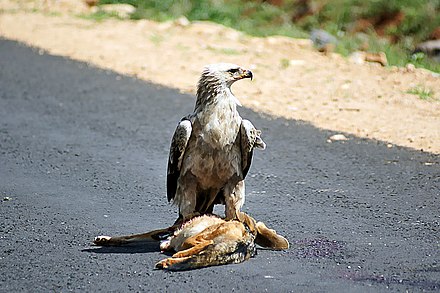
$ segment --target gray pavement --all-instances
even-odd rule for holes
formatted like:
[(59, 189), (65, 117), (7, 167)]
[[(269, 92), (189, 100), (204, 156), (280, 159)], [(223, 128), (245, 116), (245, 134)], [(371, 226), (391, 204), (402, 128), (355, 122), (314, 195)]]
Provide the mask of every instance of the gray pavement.
[[(169, 143), (176, 124), (181, 117), (192, 111), (195, 97), (180, 94), (176, 91), (42, 52), (8, 40), (0, 40), (0, 200), (0, 220), (0, 292), (96, 292), (164, 291), (169, 292), (403, 292), (440, 291), (440, 156), (399, 147), (388, 148), (383, 142), (349, 136), (350, 141), (326, 143), (332, 132), (318, 129), (304, 122), (272, 118), (243, 108), (240, 113), (263, 131), (263, 138), (269, 147), (264, 151), (255, 151), (253, 164), (247, 178), (247, 200), (243, 209), (287, 237), (293, 246), (287, 251), (259, 250), (256, 257), (244, 263), (176, 273), (154, 270), (154, 264), (163, 257), (157, 247), (101, 248), (91, 246), (93, 236), (135, 233), (165, 227), (177, 218), (176, 208), (166, 202), (165, 177)], [(252, 82), (266, 82), (257, 78)]]

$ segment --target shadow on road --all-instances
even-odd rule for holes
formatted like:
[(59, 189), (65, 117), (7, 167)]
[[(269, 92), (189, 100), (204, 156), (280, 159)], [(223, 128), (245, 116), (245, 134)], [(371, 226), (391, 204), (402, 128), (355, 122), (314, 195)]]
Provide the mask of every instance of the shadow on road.
[(81, 250), (81, 252), (85, 252), (101, 254), (130, 254), (145, 253), (160, 252), (160, 248), (158, 242), (153, 244), (133, 245), (120, 247), (116, 246), (106, 247), (98, 247), (98, 246)]

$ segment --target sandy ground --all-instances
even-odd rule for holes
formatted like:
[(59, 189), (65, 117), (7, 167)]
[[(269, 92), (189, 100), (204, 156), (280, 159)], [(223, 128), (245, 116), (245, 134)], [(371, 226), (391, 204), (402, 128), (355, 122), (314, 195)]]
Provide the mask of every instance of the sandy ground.
[[(335, 54), (327, 56), (315, 51), (308, 40), (296, 40), (283, 37), (254, 38), (216, 24), (201, 22), (187, 24), (180, 22), (158, 23), (146, 20), (136, 21), (110, 19), (99, 22), (78, 17), (78, 13), (88, 13), (87, 8), (79, 6), (61, 7), (62, 1), (55, 2), (47, 0), (45, 5), (37, 4), (33, 1), (14, 1), (4, 0), (0, 5), (0, 36), (35, 46), (52, 54), (64, 56), (159, 84), (178, 89), (182, 92), (193, 93), (202, 67), (206, 64), (220, 62), (232, 62), (251, 69), (254, 73), (255, 79), (251, 82), (242, 82), (234, 86), (233, 90), (244, 106), (271, 116), (307, 121), (318, 127), (361, 137), (372, 138), (389, 142), (389, 148), (395, 144), (440, 154), (440, 76), (422, 69), (400, 68), (390, 67), (384, 68), (376, 64), (355, 64)], [(416, 88), (426, 89), (432, 92), (432, 97), (426, 100), (407, 92)]]

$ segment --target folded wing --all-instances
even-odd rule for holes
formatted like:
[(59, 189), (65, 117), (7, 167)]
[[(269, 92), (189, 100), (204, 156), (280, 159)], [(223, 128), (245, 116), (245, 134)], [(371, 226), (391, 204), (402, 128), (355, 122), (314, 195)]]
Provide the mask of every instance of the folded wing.
[(243, 119), (241, 123), (240, 131), (241, 139), (242, 161), (243, 178), (245, 178), (250, 168), (253, 154), (253, 150), (256, 148), (264, 150), (266, 148), (266, 144), (264, 142), (261, 138), (261, 131), (256, 129), (252, 123), (249, 120)]
[(192, 126), (191, 121), (187, 118), (183, 118), (179, 123), (174, 133), (171, 144), (170, 149), (168, 162), (167, 177), (167, 198), (169, 202), (175, 197), (177, 186), (177, 182), (180, 175), (181, 167), (183, 158), (192, 130)]

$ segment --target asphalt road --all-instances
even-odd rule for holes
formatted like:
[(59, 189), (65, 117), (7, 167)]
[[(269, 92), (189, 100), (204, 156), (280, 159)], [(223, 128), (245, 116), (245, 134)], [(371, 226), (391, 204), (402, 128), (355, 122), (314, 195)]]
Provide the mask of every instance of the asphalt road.
[[(320, 130), (304, 122), (275, 119), (241, 108), (241, 113), (263, 131), (263, 137), (268, 146), (265, 151), (257, 151), (247, 181), (247, 200), (243, 209), (290, 239), (292, 247), (286, 251), (259, 250), (256, 257), (244, 263), (176, 273), (153, 270), (154, 264), (163, 257), (156, 247), (112, 248), (92, 247), (93, 236), (135, 233), (165, 227), (177, 218), (177, 210), (166, 202), (165, 178), (168, 149), (172, 133), (179, 118), (193, 110), (194, 97), (180, 94), (176, 91), (35, 50), (7, 40), (0, 40), (0, 197), (0, 292), (132, 291), (201, 292), (397, 292), (440, 291), (440, 157), (432, 154), (399, 147), (388, 148), (385, 143), (351, 136), (349, 141), (326, 143), (327, 138), (332, 132)], [(257, 76), (253, 82), (271, 82), (260, 80)]]

